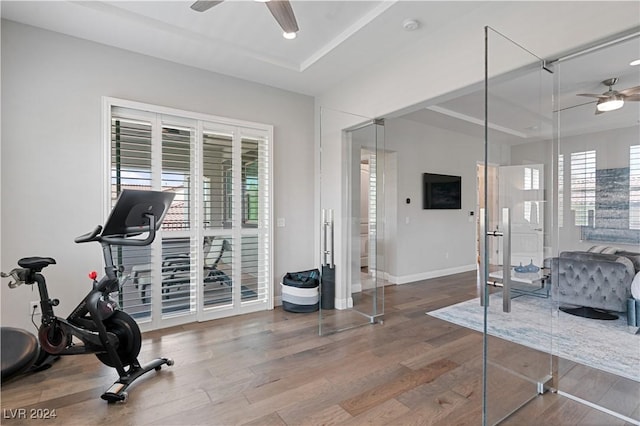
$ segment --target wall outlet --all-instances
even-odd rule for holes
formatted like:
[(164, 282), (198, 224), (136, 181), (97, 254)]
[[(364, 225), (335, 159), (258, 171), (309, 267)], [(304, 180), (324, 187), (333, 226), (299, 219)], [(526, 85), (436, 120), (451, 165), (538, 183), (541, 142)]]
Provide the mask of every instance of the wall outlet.
[(41, 315), (41, 310), (40, 301), (32, 301), (29, 304), (28, 316), (35, 315)]

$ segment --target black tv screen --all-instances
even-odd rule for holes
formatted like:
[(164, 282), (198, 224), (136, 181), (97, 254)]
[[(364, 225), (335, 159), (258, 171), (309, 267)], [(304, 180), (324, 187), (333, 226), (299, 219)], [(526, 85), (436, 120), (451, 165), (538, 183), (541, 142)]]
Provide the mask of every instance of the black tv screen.
[(423, 173), (423, 209), (461, 209), (461, 177), (459, 176)]

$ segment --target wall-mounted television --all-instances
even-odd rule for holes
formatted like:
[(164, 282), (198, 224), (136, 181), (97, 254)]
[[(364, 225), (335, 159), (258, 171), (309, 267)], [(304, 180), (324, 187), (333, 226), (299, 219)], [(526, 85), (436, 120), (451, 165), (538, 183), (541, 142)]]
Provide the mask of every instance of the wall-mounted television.
[(461, 176), (446, 175), (427, 173), (423, 173), (423, 209), (461, 209)]

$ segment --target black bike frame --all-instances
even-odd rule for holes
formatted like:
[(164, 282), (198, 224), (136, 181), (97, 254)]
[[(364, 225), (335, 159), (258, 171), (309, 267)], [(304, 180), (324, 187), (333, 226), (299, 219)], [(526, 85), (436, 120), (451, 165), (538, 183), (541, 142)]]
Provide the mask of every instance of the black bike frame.
[(112, 361), (120, 376), (126, 375), (126, 371), (117, 353), (118, 337), (106, 330), (104, 322), (116, 311), (105, 313), (99, 311), (101, 297), (107, 299), (109, 294), (119, 289), (119, 281), (117, 276), (118, 268), (114, 266), (111, 245), (119, 245), (140, 246), (149, 244), (155, 237), (155, 229), (156, 223), (154, 215), (146, 215), (149, 220), (149, 235), (144, 239), (128, 239), (124, 237), (105, 236), (100, 238), (94, 230), (94, 235), (85, 241), (97, 241), (101, 243), (105, 267), (105, 275), (99, 282), (94, 280), (92, 289), (66, 319), (55, 317), (53, 307), (59, 303), (49, 298), (45, 277), (39, 272), (34, 274), (34, 280), (38, 285), (42, 315), (42, 326), (59, 326), (67, 333), (77, 337), (83, 342), (85, 346), (68, 346), (57, 355), (71, 355), (106, 352)]

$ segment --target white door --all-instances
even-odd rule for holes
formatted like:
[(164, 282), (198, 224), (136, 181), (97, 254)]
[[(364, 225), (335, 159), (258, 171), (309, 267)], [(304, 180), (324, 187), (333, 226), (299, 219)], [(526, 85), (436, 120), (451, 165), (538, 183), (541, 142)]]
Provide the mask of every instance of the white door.
[[(543, 175), (544, 169), (542, 164), (530, 164), (532, 165), (504, 166), (499, 168), (499, 212), (502, 208), (509, 207), (511, 214), (511, 266), (528, 265), (532, 263), (541, 268), (544, 257), (544, 189)], [(503, 258), (501, 252), (497, 259)]]

